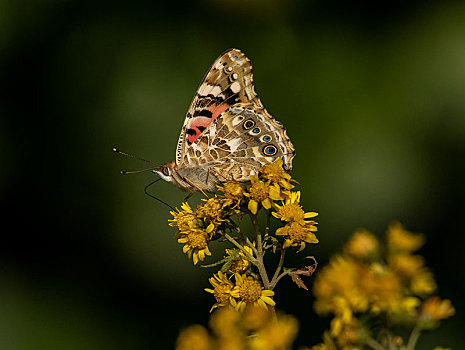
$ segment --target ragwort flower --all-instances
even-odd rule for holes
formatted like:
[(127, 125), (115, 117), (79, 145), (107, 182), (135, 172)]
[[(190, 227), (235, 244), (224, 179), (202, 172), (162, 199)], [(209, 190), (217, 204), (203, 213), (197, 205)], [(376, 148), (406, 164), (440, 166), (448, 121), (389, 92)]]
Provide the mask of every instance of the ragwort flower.
[(198, 227), (199, 223), (193, 210), (192, 210), (187, 202), (183, 202), (181, 206), (181, 210), (176, 208), (176, 211), (170, 211), (171, 215), (173, 215), (174, 219), (169, 219), (169, 225), (177, 228), (180, 232), (189, 230), (192, 228)]
[(282, 227), (277, 229), (275, 234), (285, 236), (285, 240), (282, 248), (286, 248), (290, 246), (298, 246), (299, 248), (297, 252), (299, 252), (304, 249), (307, 243), (317, 243), (319, 242), (316, 236), (312, 231), (316, 231), (317, 230), (316, 226), (315, 226), (310, 223), (303, 225), (297, 222), (291, 222)]
[(264, 182), (258, 178), (258, 175), (254, 175), (250, 177), (251, 184), (248, 188), (248, 192), (243, 195), (249, 197), (248, 209), (253, 213), (251, 214), (257, 214), (258, 204), (262, 204), (265, 209), (270, 209), (272, 205), (272, 200), (279, 200), (283, 198), (280, 193), (280, 189), (277, 184), (271, 185)]
[(203, 203), (198, 206), (196, 211), (197, 217), (203, 220), (207, 229), (205, 230), (209, 233), (213, 232), (214, 230), (221, 222), (226, 221), (223, 217), (224, 214), (222, 209), (223, 207), (220, 201), (216, 198), (211, 198), (207, 199), (202, 199)]
[(218, 190), (223, 192), (223, 198), (222, 202), (224, 207), (228, 206), (234, 209), (238, 207), (240, 203), (244, 196), (244, 187), (239, 182), (235, 181), (227, 181), (221, 186), (217, 186)]
[(287, 198), (282, 206), (276, 205), (276, 211), (272, 213), (273, 216), (283, 221), (292, 222), (297, 222), (301, 224), (306, 224), (305, 218), (306, 219), (314, 217), (318, 215), (316, 212), (311, 212), (305, 213), (299, 203), (300, 201), (300, 191), (295, 192), (291, 192), (289, 197)]
[(259, 306), (263, 308), (267, 309), (267, 304), (271, 306), (275, 306), (275, 303), (271, 297), (274, 295), (274, 292), (270, 290), (264, 290), (257, 281), (250, 276), (241, 275), (236, 272), (235, 277), (236, 284), (235, 291), (238, 296), (239, 301), (237, 303), (236, 308), (242, 312), (246, 307), (251, 305), (255, 306)]
[(219, 307), (231, 305), (231, 306), (236, 307), (236, 302), (235, 298), (239, 298), (239, 292), (238, 290), (226, 275), (220, 271), (215, 275), (208, 280), (215, 289), (205, 288), (205, 292), (206, 291), (213, 294), (216, 300), (216, 302), (209, 311), (211, 312), (214, 308)]
[(260, 169), (260, 173), (264, 179), (269, 181), (273, 184), (277, 184), (278, 185), (285, 190), (290, 190), (295, 187), (288, 181), (291, 180), (291, 175), (284, 170), (283, 165), (283, 161), (281, 158), (277, 158), (274, 162), (267, 164)]
[(211, 254), (208, 248), (208, 235), (206, 231), (199, 229), (191, 229), (187, 231), (183, 231), (179, 233), (178, 243), (186, 244), (183, 247), (183, 252), (187, 253), (188, 257), (193, 259), (194, 265), (196, 265), (199, 261), (203, 261), (206, 255), (211, 255)]
[[(238, 249), (225, 249), (226, 253), (227, 253), (228, 257), (236, 257), (234, 261), (232, 263), (227, 272), (234, 274), (237, 273), (243, 273), (251, 266), (250, 262), (246, 257), (243, 251)], [(249, 254), (253, 256), (253, 252), (251, 248), (247, 246), (243, 246), (243, 247)]]

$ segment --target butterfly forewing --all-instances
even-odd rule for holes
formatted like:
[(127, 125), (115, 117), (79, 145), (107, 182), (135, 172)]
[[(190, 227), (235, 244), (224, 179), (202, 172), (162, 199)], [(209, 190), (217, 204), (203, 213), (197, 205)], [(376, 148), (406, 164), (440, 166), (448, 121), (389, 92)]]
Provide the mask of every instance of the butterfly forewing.
[(176, 164), (182, 164), (185, 155), (187, 150), (212, 122), (231, 106), (239, 102), (252, 104), (260, 108), (264, 108), (254, 90), (253, 84), (252, 69), (249, 59), (243, 53), (236, 49), (232, 49), (221, 55), (213, 64), (207, 73), (199, 87), (189, 108), (179, 137), (176, 155)]
[(252, 76), (252, 67), (247, 57), (238, 50), (233, 49), (226, 52), (215, 61), (203, 80), (190, 106), (179, 138), (176, 161), (179, 171), (192, 177), (196, 179), (204, 178), (205, 181), (196, 181), (196, 188), (214, 188), (212, 181), (225, 181), (229, 180), (246, 181), (264, 165), (272, 162), (277, 158), (281, 158), (285, 169), (290, 171), (292, 167), (292, 160), (295, 155), (294, 148), (282, 124), (276, 120), (266, 111), (254, 90)]

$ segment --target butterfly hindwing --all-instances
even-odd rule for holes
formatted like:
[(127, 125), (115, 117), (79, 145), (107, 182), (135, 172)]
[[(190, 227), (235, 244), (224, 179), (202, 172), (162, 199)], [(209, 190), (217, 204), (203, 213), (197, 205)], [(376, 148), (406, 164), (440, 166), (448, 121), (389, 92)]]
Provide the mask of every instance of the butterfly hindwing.
[(189, 148), (213, 121), (217, 119), (221, 114), (230, 108), (230, 106), (240, 102), (252, 104), (257, 107), (264, 108), (254, 90), (253, 84), (252, 69), (249, 59), (239, 50), (233, 49), (221, 55), (213, 64), (203, 80), (189, 108), (179, 137), (176, 155), (176, 164), (182, 164), (184, 156)]
[(220, 117), (213, 121), (188, 149), (181, 162), (191, 167), (206, 167), (221, 181), (231, 180), (244, 181), (248, 180), (250, 176), (256, 174), (261, 167), (277, 158), (282, 158), (286, 170), (291, 170), (293, 158), (295, 154), (294, 148), (281, 123), (277, 121), (262, 108), (249, 104), (238, 103), (222, 113)]

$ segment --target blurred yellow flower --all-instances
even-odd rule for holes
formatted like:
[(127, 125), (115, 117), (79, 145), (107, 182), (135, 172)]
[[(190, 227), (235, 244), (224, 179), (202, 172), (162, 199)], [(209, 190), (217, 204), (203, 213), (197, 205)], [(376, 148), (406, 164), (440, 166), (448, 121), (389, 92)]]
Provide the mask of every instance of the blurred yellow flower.
[(316, 312), (323, 315), (328, 313), (345, 314), (345, 319), (350, 319), (352, 311), (357, 312), (363, 312), (368, 310), (368, 301), (360, 287), (359, 278), (360, 270), (364, 268), (352, 259), (341, 256), (336, 256), (331, 259), (328, 265), (324, 267), (317, 273), (313, 288), (313, 292), (316, 298), (314, 306)]
[(250, 339), (251, 350), (279, 350), (288, 349), (293, 342), (297, 335), (298, 327), (298, 322), (294, 317), (287, 315), (279, 315), (276, 320), (272, 320), (259, 330), (255, 336)]
[(205, 292), (206, 291), (213, 294), (216, 300), (216, 302), (210, 310), (210, 312), (217, 307), (230, 305), (236, 308), (236, 302), (235, 298), (239, 298), (239, 293), (237, 289), (234, 285), (228, 278), (228, 277), (220, 271), (218, 273), (209, 279), (209, 281), (214, 288), (215, 289), (205, 288)]
[(393, 251), (409, 252), (413, 252), (419, 249), (423, 245), (425, 240), (423, 235), (419, 234), (415, 234), (408, 231), (404, 229), (402, 225), (398, 222), (394, 222), (389, 225), (387, 233), (387, 240), (389, 249)]
[(246, 307), (250, 305), (263, 307), (265, 309), (269, 308), (266, 305), (275, 306), (275, 303), (271, 297), (274, 296), (274, 292), (270, 290), (264, 290), (257, 281), (250, 276), (242, 275), (237, 273), (235, 275), (236, 286), (234, 290), (236, 294), (237, 293), (239, 301), (237, 303), (236, 308), (242, 312)]
[(345, 252), (350, 255), (357, 258), (365, 258), (373, 255), (378, 252), (378, 248), (379, 244), (377, 238), (373, 234), (368, 231), (364, 229), (358, 229), (353, 235), (347, 243), (345, 244), (344, 249)]
[(442, 300), (437, 296), (435, 296), (430, 298), (424, 302), (421, 309), (422, 313), (422, 316), (426, 317), (434, 321), (437, 321), (448, 318), (455, 314), (455, 310), (451, 303), (449, 299)]
[(178, 350), (214, 350), (213, 342), (209, 335), (207, 330), (203, 326), (199, 325), (193, 325), (181, 331), (177, 339), (175, 349)]
[(203, 261), (206, 255), (211, 255), (211, 254), (208, 248), (208, 234), (204, 230), (196, 229), (191, 229), (188, 231), (183, 231), (179, 233), (178, 243), (185, 244), (183, 247), (183, 252), (187, 253), (188, 257), (193, 259), (194, 266), (199, 261)]
[(432, 293), (436, 290), (437, 286), (433, 276), (431, 272), (427, 268), (422, 268), (415, 273), (411, 278), (410, 284), (410, 288), (413, 293), (417, 295), (424, 296)]
[(408, 278), (410, 278), (423, 268), (424, 262), (423, 256), (414, 255), (402, 253), (400, 254), (393, 254), (388, 257), (390, 267), (402, 276)]

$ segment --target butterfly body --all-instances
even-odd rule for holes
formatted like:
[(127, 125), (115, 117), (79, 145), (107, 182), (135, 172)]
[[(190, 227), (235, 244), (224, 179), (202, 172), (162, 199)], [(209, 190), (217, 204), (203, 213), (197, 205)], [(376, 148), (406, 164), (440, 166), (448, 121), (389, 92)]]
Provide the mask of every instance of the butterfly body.
[(214, 191), (218, 183), (230, 180), (247, 181), (264, 165), (272, 162), (278, 157), (282, 159), (285, 170), (290, 171), (295, 153), (294, 148), (282, 124), (276, 120), (266, 111), (254, 90), (251, 63), (240, 50), (233, 49), (226, 52), (215, 61), (202, 82), (190, 106), (179, 138), (175, 161), (164, 165), (154, 171), (165, 180), (173, 183), (183, 190), (188, 192), (203, 191)]

